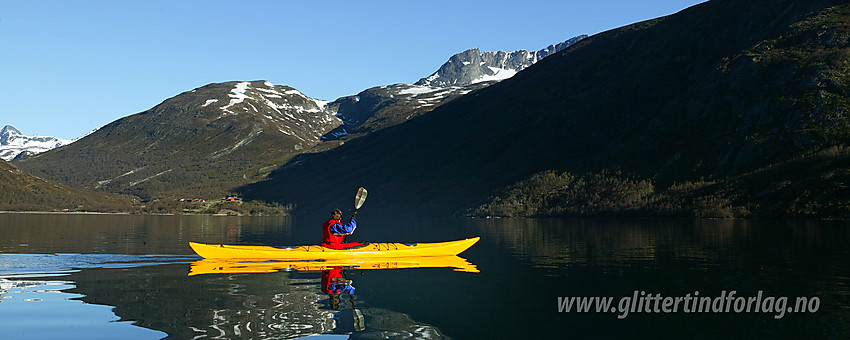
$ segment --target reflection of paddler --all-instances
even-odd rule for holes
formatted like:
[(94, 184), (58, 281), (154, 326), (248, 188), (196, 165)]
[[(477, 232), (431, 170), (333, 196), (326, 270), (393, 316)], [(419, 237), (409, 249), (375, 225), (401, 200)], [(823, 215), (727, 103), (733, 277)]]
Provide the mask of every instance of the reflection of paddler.
[(324, 293), (331, 295), (338, 295), (342, 293), (353, 295), (356, 289), (351, 285), (352, 281), (345, 279), (342, 273), (343, 267), (334, 267), (322, 271), (322, 277), (321, 288)]
[(355, 307), (354, 296), (355, 288), (351, 285), (352, 281), (345, 278), (343, 271), (343, 267), (333, 267), (333, 268), (322, 270), (321, 291), (329, 295), (329, 304), (331, 309), (339, 310), (341, 302), (341, 293), (345, 293), (349, 295), (352, 312), (354, 331), (361, 331), (365, 329), (365, 319), (363, 313)]

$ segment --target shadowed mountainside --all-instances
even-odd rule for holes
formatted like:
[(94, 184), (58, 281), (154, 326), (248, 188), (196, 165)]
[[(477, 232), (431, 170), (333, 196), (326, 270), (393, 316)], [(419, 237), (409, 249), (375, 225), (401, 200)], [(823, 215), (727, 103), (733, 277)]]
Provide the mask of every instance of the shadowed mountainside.
[[(302, 213), (349, 206), (350, 197), (358, 186), (370, 188), (370, 207), (389, 213), (407, 211), (428, 214), (464, 213), (468, 208), (485, 207), (475, 214), (498, 215), (484, 206), (540, 172), (553, 171), (603, 184), (578, 195), (587, 201), (616, 179), (632, 183), (614, 189), (638, 194), (636, 206), (580, 210), (556, 213), (591, 215), (614, 214), (695, 216), (719, 208), (719, 215), (840, 215), (847, 212), (847, 196), (836, 190), (814, 195), (808, 188), (842, 188), (849, 177), (842, 167), (847, 161), (848, 42), (850, 15), (845, 1), (724, 1), (706, 2), (672, 15), (597, 34), (541, 61), (513, 77), (445, 104), (426, 115), (348, 143), (328, 152), (298, 157), (274, 173), (270, 180), (243, 187), (242, 192), (249, 197), (295, 204)], [(538, 198), (570, 188), (563, 186), (529, 194)]]

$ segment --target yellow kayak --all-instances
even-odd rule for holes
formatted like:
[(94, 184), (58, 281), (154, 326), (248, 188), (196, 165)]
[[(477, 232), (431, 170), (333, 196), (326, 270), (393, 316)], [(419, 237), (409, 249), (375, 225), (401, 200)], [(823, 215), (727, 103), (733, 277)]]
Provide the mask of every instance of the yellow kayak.
[(202, 259), (192, 263), (189, 276), (205, 274), (261, 273), (270, 273), (282, 270), (315, 271), (321, 271), (339, 267), (343, 267), (347, 269), (370, 270), (418, 268), (452, 268), (456, 271), (478, 273), (479, 271), (475, 265), (470, 263), (466, 259), (452, 255), (450, 256), (438, 256), (373, 259), (368, 258), (347, 260), (339, 259), (312, 261), (279, 261), (219, 259)]
[(343, 259), (374, 258), (420, 257), (427, 256), (447, 256), (456, 255), (468, 249), (478, 241), (480, 236), (467, 239), (447, 242), (410, 244), (400, 243), (373, 243), (353, 248), (337, 250), (315, 245), (282, 248), (267, 246), (215, 245), (189, 242), (190, 247), (200, 256), (207, 259), (262, 259), (295, 260)]

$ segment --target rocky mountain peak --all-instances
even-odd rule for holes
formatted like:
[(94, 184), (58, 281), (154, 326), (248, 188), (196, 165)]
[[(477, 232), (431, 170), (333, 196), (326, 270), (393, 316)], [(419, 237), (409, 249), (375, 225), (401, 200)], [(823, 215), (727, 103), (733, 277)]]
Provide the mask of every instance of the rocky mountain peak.
[(488, 81), (500, 81), (511, 77), (518, 72), (530, 66), (549, 55), (559, 52), (587, 37), (587, 35), (580, 35), (558, 44), (552, 45), (537, 51), (530, 51), (522, 50), (511, 52), (498, 51), (494, 52), (481, 52), (477, 47), (454, 55), (434, 73), (428, 77), (420, 79), (415, 85), (426, 86), (465, 86)]
[(0, 144), (6, 144), (12, 138), (22, 135), (21, 132), (11, 125), (7, 125), (2, 129), (0, 129)]

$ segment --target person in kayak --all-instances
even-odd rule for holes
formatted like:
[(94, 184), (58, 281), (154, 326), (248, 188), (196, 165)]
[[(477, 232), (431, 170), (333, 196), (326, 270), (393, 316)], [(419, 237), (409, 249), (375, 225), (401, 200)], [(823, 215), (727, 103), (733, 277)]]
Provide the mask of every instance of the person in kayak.
[(343, 225), (340, 220), (342, 216), (342, 212), (338, 209), (335, 209), (331, 214), (331, 218), (323, 224), (322, 231), (323, 242), (319, 245), (333, 249), (343, 249), (347, 247), (364, 245), (360, 242), (344, 243), (344, 236), (353, 234), (353, 233), (356, 228), (356, 223), (353, 218), (348, 224)]

